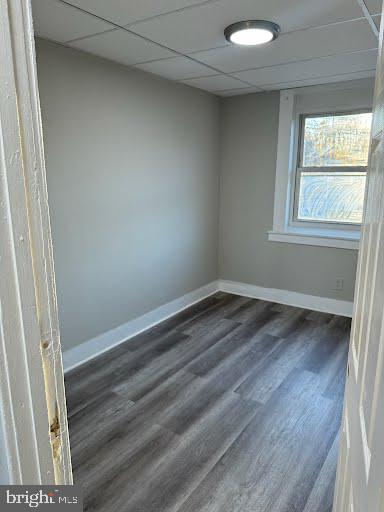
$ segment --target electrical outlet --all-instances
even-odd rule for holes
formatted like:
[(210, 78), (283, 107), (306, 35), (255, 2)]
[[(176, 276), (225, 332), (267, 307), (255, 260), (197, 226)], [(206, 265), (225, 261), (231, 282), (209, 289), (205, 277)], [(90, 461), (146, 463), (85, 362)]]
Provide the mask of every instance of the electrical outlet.
[(335, 283), (335, 287), (334, 289), (338, 291), (344, 290), (343, 289), (344, 282), (343, 279), (339, 278), (337, 279), (336, 279)]

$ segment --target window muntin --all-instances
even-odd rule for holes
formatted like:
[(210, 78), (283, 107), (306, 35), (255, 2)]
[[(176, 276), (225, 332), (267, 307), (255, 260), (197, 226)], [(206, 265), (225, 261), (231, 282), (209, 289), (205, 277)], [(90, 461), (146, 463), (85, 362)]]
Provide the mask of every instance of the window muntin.
[(366, 169), (368, 161), (371, 124), (372, 116), (371, 112), (352, 112), (354, 113), (302, 115), (300, 122), (298, 165), (296, 177), (294, 215), (294, 221), (317, 223), (360, 225), (362, 221), (366, 176)]

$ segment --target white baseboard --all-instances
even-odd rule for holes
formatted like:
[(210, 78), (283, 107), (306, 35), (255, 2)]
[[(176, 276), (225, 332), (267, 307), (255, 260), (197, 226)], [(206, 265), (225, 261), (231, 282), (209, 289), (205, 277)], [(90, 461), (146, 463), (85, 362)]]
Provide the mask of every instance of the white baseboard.
[(256, 285), (249, 284), (225, 280), (219, 280), (219, 289), (224, 292), (270, 301), (313, 310), (348, 317), (352, 317), (353, 304), (352, 302), (316, 296), (285, 290), (261, 287)]
[(266, 288), (255, 285), (225, 280), (219, 280), (208, 284), (141, 316), (68, 350), (63, 352), (63, 365), (66, 372), (105, 352), (157, 324), (215, 293), (221, 291), (238, 295), (275, 302), (279, 303), (348, 317), (352, 316), (353, 303), (329, 298), (314, 296), (286, 290)]
[(124, 342), (142, 332), (172, 316), (215, 293), (219, 290), (218, 285), (218, 281), (214, 281), (181, 297), (159, 307), (141, 316), (111, 330), (101, 334), (94, 338), (63, 352), (63, 362), (65, 373), (108, 350)]

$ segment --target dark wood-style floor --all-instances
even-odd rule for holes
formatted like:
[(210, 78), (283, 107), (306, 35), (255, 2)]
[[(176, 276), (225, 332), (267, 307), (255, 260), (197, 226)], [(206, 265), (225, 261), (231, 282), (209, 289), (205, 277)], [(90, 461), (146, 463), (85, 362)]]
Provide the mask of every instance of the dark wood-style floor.
[(331, 512), (350, 325), (349, 319), (277, 304), (220, 293), (209, 298), (70, 373), (66, 380), (70, 434), (75, 482), (84, 488), (85, 510), (105, 512)]

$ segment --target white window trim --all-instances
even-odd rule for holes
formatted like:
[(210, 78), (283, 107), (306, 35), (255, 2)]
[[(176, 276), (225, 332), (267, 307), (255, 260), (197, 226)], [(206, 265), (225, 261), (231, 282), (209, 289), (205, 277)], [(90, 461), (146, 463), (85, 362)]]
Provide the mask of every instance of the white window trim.
[[(317, 107), (310, 111), (308, 109), (297, 112), (295, 106), (297, 91), (292, 89), (281, 91), (280, 96), (280, 106), (277, 155), (274, 205), (273, 228), (268, 233), (268, 240), (274, 242), (284, 242), (296, 244), (331, 247), (356, 250), (359, 248), (360, 232), (355, 226), (350, 229), (343, 226), (327, 226), (324, 222), (315, 227), (309, 223), (305, 226), (299, 226), (292, 220), (293, 199), (296, 167), (298, 136), (297, 121), (300, 114), (318, 113), (324, 111), (324, 106)], [(348, 110), (345, 104), (340, 108), (333, 104), (329, 110)], [(355, 105), (354, 108), (370, 109), (371, 105)]]

